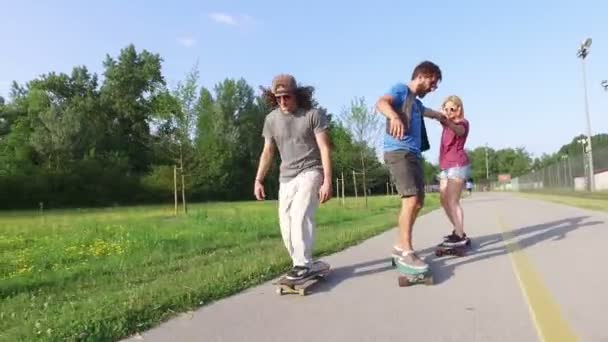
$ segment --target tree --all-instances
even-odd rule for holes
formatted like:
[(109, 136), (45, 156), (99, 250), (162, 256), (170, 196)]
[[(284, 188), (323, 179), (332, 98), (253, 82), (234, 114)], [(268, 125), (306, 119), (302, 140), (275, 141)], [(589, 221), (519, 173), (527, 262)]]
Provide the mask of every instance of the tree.
[(10, 122), (9, 122), (7, 110), (5, 104), (5, 100), (1, 95), (0, 97), (0, 139), (8, 133), (10, 129)]
[(108, 55), (104, 63), (105, 70), (104, 74), (105, 79), (101, 89), (101, 98), (108, 120), (106, 148), (124, 152), (128, 158), (132, 171), (142, 173), (148, 170), (152, 159), (150, 146), (152, 141), (149, 124), (153, 117), (155, 97), (161, 94), (166, 84), (161, 72), (161, 57), (144, 50), (139, 54), (132, 44), (122, 50), (116, 60)]
[[(555, 154), (559, 156), (564, 155), (568, 155), (572, 156), (579, 155), (583, 153), (583, 146), (579, 142), (580, 138), (586, 140), (587, 136), (582, 134), (574, 137), (573, 138), (570, 143), (563, 145)], [(591, 137), (592, 145), (593, 149), (608, 147), (608, 134), (597, 134)]]
[[(368, 107), (364, 97), (354, 97), (348, 106), (342, 109), (340, 116), (340, 125), (336, 127), (336, 133), (340, 139), (341, 147), (337, 152), (338, 157), (341, 163), (340, 167), (353, 170), (364, 173), (365, 177), (366, 185), (368, 189), (383, 189), (388, 179), (388, 174), (379, 162), (376, 153), (380, 139), (383, 126), (381, 116), (377, 114), (373, 107)], [(350, 139), (344, 139), (347, 135)]]
[[(494, 149), (481, 146), (482, 147), (476, 147), (475, 149), (467, 151), (469, 158), (471, 162), (471, 175), (473, 179), (477, 182), (483, 182), (490, 181), (494, 178), (495, 179), (498, 172), (496, 160), (496, 153)], [(487, 152), (488, 164), (488, 168), (490, 179), (487, 179), (486, 174), (486, 154)]]
[[(478, 147), (467, 152), (471, 161), (472, 171), (472, 178), (477, 182), (496, 181), (498, 174), (510, 174), (513, 178), (522, 175), (530, 171), (534, 164), (534, 162), (529, 154), (524, 147), (512, 148), (508, 148), (497, 150), (492, 149), (494, 148)], [(486, 152), (487, 154), (487, 163), (489, 179), (486, 178)]]
[(202, 88), (197, 106), (197, 131), (195, 141), (197, 152), (197, 162), (199, 166), (198, 173), (194, 176), (197, 190), (204, 193), (208, 196), (227, 199), (240, 198), (251, 193), (253, 173), (252, 164), (248, 159), (253, 153), (251, 149), (256, 147), (247, 146), (242, 143), (243, 139), (249, 134), (261, 135), (261, 129), (257, 132), (244, 132), (240, 125), (251, 128), (247, 123), (249, 119), (260, 115), (259, 108), (254, 101), (253, 89), (243, 79), (237, 80), (227, 79), (215, 86), (215, 97), (206, 88)]
[(353, 135), (355, 142), (360, 143), (364, 143), (373, 148), (376, 148), (380, 138), (383, 127), (382, 117), (378, 115), (373, 107), (368, 108), (364, 97), (356, 97), (351, 100), (350, 105), (342, 110), (340, 117), (345, 126)]
[[(98, 94), (96, 90), (97, 86), (97, 79), (95, 75), (91, 75), (85, 67), (75, 67), (71, 75), (50, 73), (31, 81), (27, 85), (27, 90), (14, 86), (13, 90), (20, 89), (13, 103), (12, 115), (7, 115), (6, 124), (28, 135), (27, 140), (23, 142), (32, 148), (35, 153), (34, 161), (54, 170), (66, 170), (72, 161), (80, 159), (96, 147), (96, 142), (100, 131), (96, 123), (96, 118)], [(8, 133), (7, 126), (4, 132)]]
[(425, 184), (437, 184), (438, 182), (438, 178), (437, 178), (440, 172), (440, 169), (438, 165), (428, 162), (423, 156), (422, 161), (422, 165), (423, 173)]
[(499, 173), (505, 173), (509, 174), (513, 177), (517, 177), (526, 173), (530, 170), (530, 166), (532, 162), (530, 155), (523, 147), (519, 147), (514, 149), (510, 148), (503, 149), (498, 151), (496, 157), (496, 161), (498, 164), (497, 168)]
[[(357, 142), (350, 130), (346, 128), (343, 121), (330, 120), (330, 132), (332, 148), (332, 159), (333, 179), (345, 177), (345, 194), (354, 194), (354, 185), (352, 181), (352, 171), (361, 172), (365, 163), (365, 167), (367, 188), (374, 193), (382, 193), (386, 191), (385, 187), (390, 178), (388, 171), (379, 161), (373, 148), (365, 143)], [(361, 193), (362, 182), (358, 181), (358, 193)]]
[[(29, 137), (31, 133), (30, 124), (27, 108), (27, 102), (23, 95), (19, 92), (19, 96), (11, 96), (12, 101), (2, 107), (0, 114), (0, 173), (6, 175), (30, 173), (28, 172), (35, 167), (32, 162), (33, 160), (34, 152), (29, 142)], [(23, 89), (14, 82), (11, 90), (11, 94), (16, 94), (16, 89)]]
[(166, 91), (160, 93), (156, 98), (156, 107), (161, 120), (161, 134), (165, 138), (160, 140), (166, 142), (164, 146), (173, 162), (180, 171), (181, 175), (181, 182), (182, 201), (185, 213), (187, 211), (186, 206), (186, 175), (190, 176), (189, 174), (192, 167), (194, 153), (193, 142), (196, 131), (195, 126), (197, 115), (196, 107), (198, 100), (198, 82), (199, 78), (198, 63), (196, 63), (187, 74), (184, 82), (179, 82), (175, 90), (170, 94)]

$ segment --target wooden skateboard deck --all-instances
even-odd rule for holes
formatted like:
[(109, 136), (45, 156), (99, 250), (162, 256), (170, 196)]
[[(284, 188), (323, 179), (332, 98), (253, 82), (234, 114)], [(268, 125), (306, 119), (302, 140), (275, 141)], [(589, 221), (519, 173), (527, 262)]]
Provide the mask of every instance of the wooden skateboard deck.
[(401, 287), (406, 287), (412, 285), (419, 284), (432, 285), (434, 282), (432, 273), (430, 267), (426, 271), (422, 272), (416, 271), (409, 268), (405, 267), (397, 262), (393, 256), (391, 259), (392, 266), (396, 268), (401, 275), (398, 278), (398, 285)]
[(289, 294), (298, 294), (302, 296), (306, 295), (308, 293), (307, 289), (316, 283), (320, 280), (324, 279), (326, 275), (330, 273), (330, 266), (328, 263), (321, 261), (317, 261), (313, 263), (311, 274), (305, 278), (294, 280), (287, 279), (286, 275), (284, 275), (272, 284), (277, 285), (276, 291), (278, 295)]

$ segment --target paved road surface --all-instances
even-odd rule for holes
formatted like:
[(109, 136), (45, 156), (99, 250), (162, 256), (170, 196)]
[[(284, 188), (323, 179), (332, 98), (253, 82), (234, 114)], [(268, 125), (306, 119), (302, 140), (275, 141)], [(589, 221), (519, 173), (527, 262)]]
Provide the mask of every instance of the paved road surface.
[(467, 233), (473, 240), (473, 249), (466, 257), (434, 257), (433, 247), (450, 229), (442, 211), (437, 210), (419, 218), (415, 230), (415, 245), (433, 269), (436, 284), (432, 286), (418, 285), (406, 288), (397, 287), (397, 272), (391, 268), (388, 253), (396, 235), (395, 229), (339, 253), (325, 258), (333, 267), (333, 274), (323, 283), (319, 283), (314, 293), (304, 297), (293, 295), (277, 296), (274, 286), (269, 282), (176, 318), (129, 340), (134, 341), (365, 341), (566, 341), (574, 340), (608, 342), (608, 268), (602, 265), (608, 258), (608, 215), (519, 197), (511, 194), (474, 193), (472, 198), (463, 201)]

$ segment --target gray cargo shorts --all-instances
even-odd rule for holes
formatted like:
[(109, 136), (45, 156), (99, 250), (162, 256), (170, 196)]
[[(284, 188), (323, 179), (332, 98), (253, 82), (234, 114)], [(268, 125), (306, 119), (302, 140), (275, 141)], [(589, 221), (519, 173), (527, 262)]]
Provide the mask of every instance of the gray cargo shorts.
[(393, 179), (397, 188), (398, 193), (402, 197), (418, 196), (418, 201), (423, 202), (425, 194), (424, 191), (424, 182), (422, 166), (419, 159), (415, 154), (405, 151), (392, 151), (384, 153), (384, 160)]

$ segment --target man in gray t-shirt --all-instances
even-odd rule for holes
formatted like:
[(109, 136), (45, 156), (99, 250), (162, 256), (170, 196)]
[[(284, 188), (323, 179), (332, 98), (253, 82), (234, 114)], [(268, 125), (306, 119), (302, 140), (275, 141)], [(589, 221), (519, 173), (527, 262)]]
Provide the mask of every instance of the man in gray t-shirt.
[(274, 109), (266, 116), (262, 134), (265, 140), (255, 181), (254, 194), (258, 200), (263, 200), (265, 196), (263, 181), (271, 163), (276, 149), (278, 149), (281, 159), (279, 179), (279, 222), (284, 243), (293, 263), (293, 268), (286, 276), (291, 279), (300, 279), (306, 277), (313, 263), (312, 257), (315, 223), (314, 217), (319, 204), (327, 201), (331, 198), (332, 186), (331, 153), (329, 139), (329, 125), (325, 113), (313, 108), (310, 88), (298, 87), (293, 76), (282, 74), (274, 77), (271, 88), (264, 93), (267, 103)]

